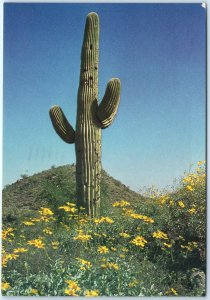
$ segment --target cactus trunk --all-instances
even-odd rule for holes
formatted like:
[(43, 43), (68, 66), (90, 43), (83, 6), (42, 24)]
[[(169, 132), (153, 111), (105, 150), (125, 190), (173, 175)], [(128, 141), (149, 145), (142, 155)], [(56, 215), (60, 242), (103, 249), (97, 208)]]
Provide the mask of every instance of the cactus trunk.
[(77, 196), (78, 204), (86, 208), (88, 215), (96, 215), (99, 207), (100, 197), (101, 157), (101, 128), (96, 116), (96, 111), (98, 103), (98, 58), (99, 36), (99, 24), (97, 15), (92, 15), (92, 18), (87, 18), (81, 55), (80, 82), (78, 91), (77, 110), (76, 133), (75, 139), (76, 155), (76, 174)]
[(98, 66), (99, 44), (99, 20), (98, 15), (94, 13), (90, 13), (87, 17), (81, 55), (80, 78), (78, 92), (76, 130), (69, 124), (60, 107), (54, 105), (50, 110), (50, 116), (54, 127), (56, 131), (65, 142), (70, 143), (75, 143), (76, 159), (76, 179), (77, 203), (78, 207), (85, 207), (88, 215), (95, 216), (99, 214), (100, 198), (101, 161), (101, 129), (107, 127), (112, 123), (118, 108), (120, 96), (120, 83), (119, 79), (111, 79), (108, 84), (104, 97), (98, 106)]

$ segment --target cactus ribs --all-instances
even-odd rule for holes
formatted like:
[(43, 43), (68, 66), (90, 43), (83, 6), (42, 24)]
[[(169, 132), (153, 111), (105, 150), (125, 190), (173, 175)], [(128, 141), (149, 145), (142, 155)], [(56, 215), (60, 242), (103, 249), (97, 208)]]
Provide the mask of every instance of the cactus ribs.
[(77, 203), (78, 207), (85, 207), (87, 214), (93, 217), (99, 215), (100, 199), (101, 161), (101, 129), (107, 128), (113, 121), (117, 111), (120, 99), (120, 80), (117, 78), (113, 78), (108, 82), (105, 94), (100, 104), (98, 104), (98, 72), (99, 38), (99, 16), (95, 13), (90, 13), (87, 17), (81, 55), (80, 79), (78, 91), (77, 108), (76, 131), (68, 122), (63, 112), (59, 106), (53, 106), (50, 110), (50, 115), (53, 126), (58, 135), (66, 142), (71, 144), (75, 142), (76, 160), (76, 174), (77, 196)]

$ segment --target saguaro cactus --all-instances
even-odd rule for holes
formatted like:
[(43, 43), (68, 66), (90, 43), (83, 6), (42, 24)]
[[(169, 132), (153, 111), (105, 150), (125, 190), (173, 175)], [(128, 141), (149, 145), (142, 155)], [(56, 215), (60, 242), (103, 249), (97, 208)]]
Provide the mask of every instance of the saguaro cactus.
[(59, 106), (53, 106), (50, 110), (50, 117), (55, 130), (64, 141), (71, 144), (75, 142), (76, 160), (76, 181), (77, 201), (78, 207), (84, 206), (88, 215), (93, 216), (98, 214), (100, 202), (101, 157), (101, 130), (107, 127), (112, 123), (117, 111), (120, 99), (120, 80), (114, 77), (108, 82), (105, 94), (100, 104), (98, 104), (98, 66), (99, 44), (99, 16), (95, 13), (91, 13), (87, 15), (81, 55), (80, 78), (78, 91), (77, 108), (76, 131), (68, 122), (63, 112)]

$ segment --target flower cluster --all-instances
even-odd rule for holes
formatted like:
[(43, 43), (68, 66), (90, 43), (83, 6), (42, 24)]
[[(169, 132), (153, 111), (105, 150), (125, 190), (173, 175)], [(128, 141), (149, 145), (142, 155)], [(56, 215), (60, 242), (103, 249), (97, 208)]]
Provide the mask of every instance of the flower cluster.
[(8, 253), (3, 255), (2, 256), (2, 265), (3, 267), (7, 267), (7, 262), (12, 260), (16, 260), (19, 256), (18, 254), (12, 253)]
[(91, 268), (92, 267), (92, 263), (91, 262), (80, 258), (76, 258), (76, 259), (82, 266), (80, 268), (81, 270), (85, 270)]
[(110, 252), (109, 251), (109, 249), (105, 246), (99, 246), (98, 248), (98, 252), (102, 254)]
[(89, 297), (95, 297), (100, 295), (98, 290), (87, 290), (84, 292), (84, 296)]
[(81, 290), (81, 288), (79, 286), (77, 281), (69, 280), (64, 281), (68, 284), (67, 290), (66, 288), (65, 290), (65, 294), (66, 294), (70, 296), (78, 296), (77, 292)]
[(86, 234), (82, 231), (84, 230), (78, 230), (78, 235), (73, 238), (74, 240), (78, 240), (84, 242), (88, 241), (92, 239), (92, 236), (88, 234)]
[(31, 240), (27, 242), (27, 244), (32, 245), (35, 247), (40, 249), (44, 249), (45, 247), (45, 245), (41, 239), (33, 239), (35, 240)]
[(2, 282), (1, 285), (1, 290), (4, 291), (6, 291), (9, 287), (10, 289), (10, 284), (7, 282)]
[(22, 247), (20, 248), (13, 249), (15, 250), (12, 252), (17, 253), (24, 253), (28, 251), (28, 249)]
[(160, 239), (166, 239), (167, 241), (168, 237), (167, 234), (162, 231), (158, 230), (159, 231), (153, 232), (152, 236), (155, 238)]
[(185, 206), (184, 202), (182, 201), (178, 201), (178, 205), (182, 208), (186, 207)]
[(122, 201), (117, 201), (112, 204), (113, 207), (126, 207), (130, 205), (130, 203), (124, 200), (120, 200)]
[(130, 213), (129, 216), (135, 219), (139, 219), (145, 221), (143, 222), (154, 223), (154, 220), (151, 218), (147, 216), (135, 213)]
[(94, 221), (94, 223), (98, 224), (105, 223), (112, 224), (114, 222), (111, 218), (107, 217), (102, 217), (100, 218), (96, 218), (92, 221)]
[(50, 208), (42, 207), (41, 207), (40, 211), (39, 209), (40, 218), (34, 220), (34, 221), (36, 220), (37, 222), (42, 221), (47, 223), (51, 221), (53, 221), (56, 219), (53, 216), (54, 214)]
[(8, 238), (6, 237), (14, 237), (14, 230), (16, 230), (10, 227), (4, 230), (2, 230), (2, 239), (5, 240)]
[(148, 243), (146, 239), (144, 237), (140, 236), (136, 236), (131, 242), (133, 244), (142, 248), (144, 248), (147, 243)]
[(76, 213), (77, 212), (77, 208), (74, 206), (77, 206), (73, 203), (67, 202), (66, 204), (68, 205), (60, 206), (59, 209), (62, 209), (66, 212), (72, 213)]
[(106, 263), (101, 265), (101, 268), (106, 269), (110, 269), (119, 270), (119, 266), (115, 263), (111, 262), (106, 262)]

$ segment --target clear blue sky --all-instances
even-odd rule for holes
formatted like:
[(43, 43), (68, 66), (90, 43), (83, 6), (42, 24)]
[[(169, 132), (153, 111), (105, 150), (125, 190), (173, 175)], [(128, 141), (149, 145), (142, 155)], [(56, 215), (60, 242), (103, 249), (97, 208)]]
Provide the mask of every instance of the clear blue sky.
[(117, 116), (113, 124), (102, 132), (102, 166), (109, 174), (135, 190), (154, 185), (161, 188), (169, 185), (194, 163), (205, 158), (205, 112), (206, 62), (205, 58), (206, 44), (206, 10), (199, 4), (66, 4), (8, 4), (4, 5), (4, 61), (3, 148), (3, 184), (9, 184), (20, 178), (20, 174), (32, 174), (49, 168), (53, 165), (57, 166), (75, 163), (74, 145), (65, 144), (53, 130), (48, 113), (50, 107), (55, 104), (59, 104), (74, 127), (76, 122), (76, 106), (80, 64), (80, 54), (86, 15), (92, 11), (98, 12), (100, 19), (99, 100), (103, 97), (107, 81), (113, 77), (120, 77), (122, 85), (121, 102)]

